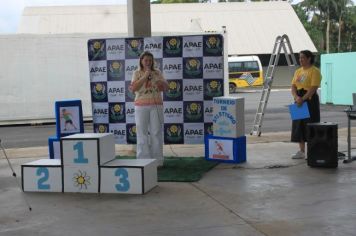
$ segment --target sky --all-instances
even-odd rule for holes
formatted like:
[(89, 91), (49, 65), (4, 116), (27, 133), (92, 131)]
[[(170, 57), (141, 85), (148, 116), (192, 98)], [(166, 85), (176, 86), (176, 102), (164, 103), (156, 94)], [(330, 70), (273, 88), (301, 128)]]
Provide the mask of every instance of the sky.
[[(128, 0), (1, 0), (0, 15), (0, 34), (11, 34), (16, 32), (20, 19), (24, 7), (29, 6), (55, 6), (62, 5), (60, 6), (67, 5), (105, 5), (126, 4)], [(295, 3), (302, 1), (300, 0), (294, 0)], [(217, 2), (217, 0), (212, 0), (212, 2)]]

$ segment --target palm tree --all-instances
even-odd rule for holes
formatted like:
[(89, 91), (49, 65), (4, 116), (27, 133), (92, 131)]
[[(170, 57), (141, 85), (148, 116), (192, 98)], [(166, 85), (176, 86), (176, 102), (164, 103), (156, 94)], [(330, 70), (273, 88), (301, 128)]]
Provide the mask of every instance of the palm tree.
[(330, 51), (330, 31), (331, 19), (332, 21), (331, 15), (337, 11), (337, 6), (338, 0), (305, 0), (302, 2), (303, 6), (304, 6), (313, 11), (313, 13), (319, 15), (324, 21), (326, 25), (325, 35), (326, 47), (326, 52), (329, 53)]
[(344, 19), (345, 35), (347, 39), (346, 50), (351, 52), (352, 50), (353, 52), (353, 45), (356, 44), (356, 34), (353, 32), (356, 32), (356, 6), (351, 6), (353, 7), (348, 7), (347, 10), (344, 15)]
[(338, 36), (337, 51), (340, 52), (341, 38), (341, 33), (344, 22), (343, 21), (344, 15), (346, 14), (347, 8), (349, 5), (353, 5), (353, 2), (350, 0), (339, 0), (337, 5), (338, 5), (337, 9), (338, 21)]

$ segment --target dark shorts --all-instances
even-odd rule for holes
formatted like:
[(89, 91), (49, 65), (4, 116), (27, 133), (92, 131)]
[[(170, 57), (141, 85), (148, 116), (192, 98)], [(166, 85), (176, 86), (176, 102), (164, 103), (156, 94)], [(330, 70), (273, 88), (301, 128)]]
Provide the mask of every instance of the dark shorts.
[[(316, 123), (320, 122), (320, 108), (319, 97), (316, 91), (315, 93), (311, 99), (306, 100), (308, 107), (310, 115), (310, 118), (292, 121), (292, 123), (291, 142), (306, 142), (307, 140), (307, 124), (310, 123)], [(306, 90), (302, 89), (296, 91), (298, 96), (303, 96), (306, 92)]]
[(65, 124), (69, 124), (67, 123), (72, 124), (73, 124), (72, 120), (67, 120), (66, 119)]

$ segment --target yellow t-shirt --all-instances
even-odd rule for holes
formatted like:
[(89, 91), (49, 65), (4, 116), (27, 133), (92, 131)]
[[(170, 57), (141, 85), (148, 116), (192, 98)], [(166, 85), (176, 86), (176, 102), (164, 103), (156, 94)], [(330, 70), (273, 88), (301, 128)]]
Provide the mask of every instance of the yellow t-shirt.
[(299, 91), (299, 89), (303, 89), (307, 90), (312, 87), (315, 86), (319, 87), (320, 85), (321, 79), (321, 75), (320, 71), (317, 67), (313, 66), (309, 67), (311, 68), (306, 69), (300, 68), (295, 71), (294, 76), (292, 82), (297, 88)]
[[(135, 93), (135, 104), (136, 106), (157, 105), (161, 105), (164, 103), (163, 102), (160, 89), (157, 86), (157, 81), (160, 80), (165, 80), (162, 75), (162, 73), (158, 70), (154, 70), (156, 71), (152, 71), (152, 76), (151, 80), (148, 81), (143, 84)], [(131, 84), (135, 83), (138, 80), (144, 75), (144, 72), (140, 70), (135, 70), (137, 71), (134, 71), (132, 79)]]

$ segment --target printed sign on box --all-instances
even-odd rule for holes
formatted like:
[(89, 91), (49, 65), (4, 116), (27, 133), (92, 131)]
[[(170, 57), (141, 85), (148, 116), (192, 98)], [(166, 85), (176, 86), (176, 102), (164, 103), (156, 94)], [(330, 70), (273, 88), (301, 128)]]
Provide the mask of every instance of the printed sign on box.
[(233, 138), (219, 137), (211, 135), (207, 135), (205, 138), (205, 156), (206, 160), (210, 160), (229, 163), (241, 163), (246, 162), (246, 136), (242, 136), (237, 138)]
[(236, 138), (245, 135), (244, 114), (244, 98), (226, 97), (217, 97), (213, 99), (213, 130), (214, 136)]

